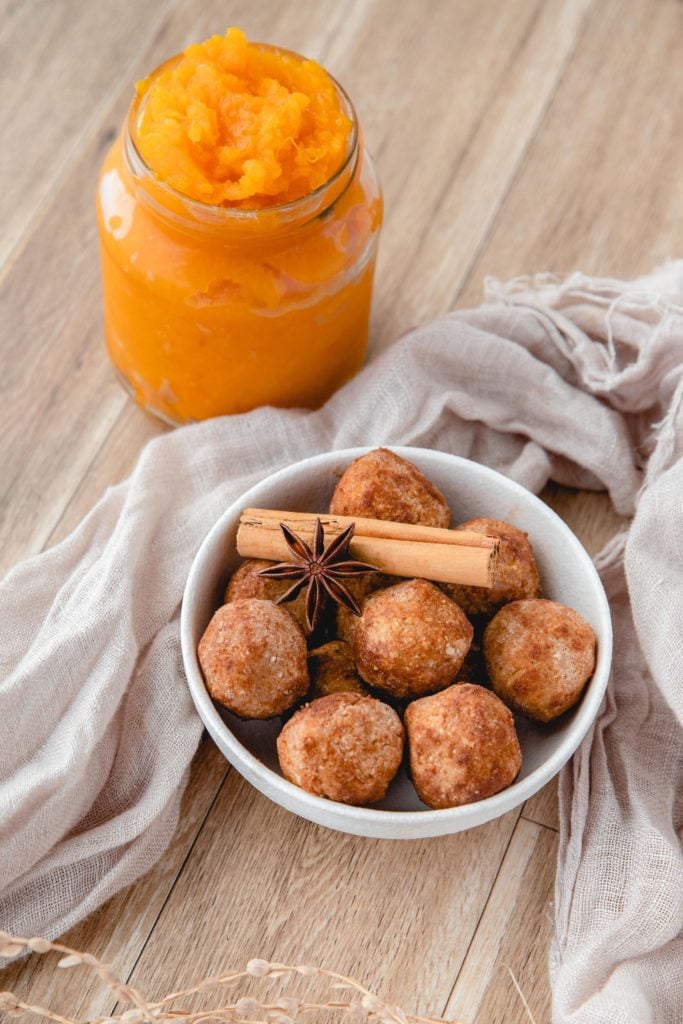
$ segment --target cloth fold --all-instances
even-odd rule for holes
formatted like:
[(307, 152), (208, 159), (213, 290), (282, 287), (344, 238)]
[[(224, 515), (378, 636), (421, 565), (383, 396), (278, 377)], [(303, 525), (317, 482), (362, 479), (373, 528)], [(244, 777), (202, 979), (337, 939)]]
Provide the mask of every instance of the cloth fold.
[(683, 919), (683, 862), (680, 853), (683, 678), (683, 260), (636, 281), (595, 280), (579, 274), (487, 282), (484, 306), (453, 313), (403, 336), (317, 411), (262, 409), (177, 430), (149, 443), (128, 481), (109, 489), (76, 530), (60, 545), (14, 568), (0, 585), (0, 928), (18, 934), (58, 935), (151, 867), (163, 852), (177, 823), (179, 800), (202, 729), (184, 684), (177, 625), (184, 583), (197, 546), (224, 508), (266, 474), (315, 452), (359, 445), (410, 444), (440, 449), (482, 461), (537, 492), (550, 478), (569, 486), (607, 490), (618, 512), (633, 517), (631, 527), (607, 546), (597, 561), (612, 605), (616, 637), (613, 671), (601, 715), (561, 778), (561, 831), (551, 963), (554, 1024), (680, 1024), (682, 1003), (680, 930)]

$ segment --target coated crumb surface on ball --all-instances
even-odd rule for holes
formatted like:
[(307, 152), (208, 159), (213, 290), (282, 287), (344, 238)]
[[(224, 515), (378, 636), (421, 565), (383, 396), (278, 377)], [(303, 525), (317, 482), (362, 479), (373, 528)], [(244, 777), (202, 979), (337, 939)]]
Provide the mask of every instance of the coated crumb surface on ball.
[(504, 606), (489, 623), (484, 633), (484, 654), (493, 689), (507, 704), (533, 719), (544, 722), (553, 720), (576, 704), (595, 668), (596, 639), (593, 629), (577, 611), (559, 603), (544, 599), (518, 601)]
[(371, 594), (365, 600), (361, 617), (353, 630), (352, 649), (359, 673), (366, 682), (399, 698), (423, 695), (446, 687), (456, 678), (472, 642), (473, 628), (462, 610), (433, 584), (423, 580), (410, 580)]
[[(276, 602), (291, 587), (291, 581), (264, 578), (259, 576), (259, 572), (276, 564), (276, 562), (258, 559), (248, 559), (239, 566), (228, 583), (224, 597), (225, 603), (252, 598)], [(280, 606), (294, 617), (306, 636), (310, 633), (306, 618), (306, 594), (304, 589), (294, 600), (286, 602)]]
[(446, 528), (450, 523), (450, 510), (442, 493), (413, 464), (385, 448), (378, 448), (356, 459), (343, 474), (336, 487), (330, 505), (330, 512), (335, 515), (356, 516), (398, 522)]
[[(351, 578), (345, 581), (345, 585), (361, 609), (368, 595), (378, 590), (387, 588), (399, 582), (403, 579), (378, 572), (364, 574), (356, 578)], [(350, 644), (355, 626), (359, 620), (359, 616), (343, 605), (339, 605), (336, 610), (336, 629), (338, 638), (343, 640)]]
[(339, 692), (351, 692), (362, 694), (367, 692), (365, 687), (357, 671), (350, 646), (342, 640), (335, 640), (310, 651), (308, 657), (309, 673), (311, 680), (311, 698), (315, 699)]
[(495, 580), (491, 588), (450, 584), (442, 584), (444, 591), (463, 608), (467, 615), (491, 617), (504, 604), (517, 600), (541, 597), (541, 582), (532, 547), (526, 533), (509, 523), (496, 519), (481, 517), (460, 524), (454, 529), (474, 532), (498, 538), (500, 542), (495, 568)]
[(198, 646), (198, 656), (208, 690), (212, 698), (242, 718), (266, 719), (283, 713), (307, 693), (309, 686), (306, 643), (302, 631), (289, 613), (268, 600), (244, 599), (225, 604), (216, 611)]
[(343, 803), (362, 806), (382, 800), (401, 763), (404, 743), (404, 730), (396, 711), (374, 697), (348, 693), (334, 693), (314, 701), (297, 711), (281, 731), (277, 741), (278, 756), (284, 777), (312, 794)]
[(405, 717), (412, 779), (420, 799), (431, 808), (438, 809), (459, 806), (488, 798), (509, 786), (518, 775), (522, 764), (522, 755), (511, 712), (495, 694), (484, 688), (470, 683), (458, 683), (437, 694), (414, 701), (406, 708)]

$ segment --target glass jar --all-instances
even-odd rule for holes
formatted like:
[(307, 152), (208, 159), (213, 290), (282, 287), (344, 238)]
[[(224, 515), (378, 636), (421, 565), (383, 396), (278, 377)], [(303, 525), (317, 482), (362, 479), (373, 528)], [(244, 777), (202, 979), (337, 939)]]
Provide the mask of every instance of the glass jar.
[(268, 406), (316, 408), (361, 367), (366, 353), (374, 267), (382, 212), (381, 193), (372, 161), (364, 147), (353, 105), (336, 82), (342, 107), (353, 123), (345, 160), (334, 176), (318, 190), (285, 205), (249, 210), (208, 205), (185, 196), (157, 179), (141, 157), (135, 138), (142, 99), (135, 98), (120, 135), (105, 158), (97, 190), (105, 327), (109, 355), (125, 385), (141, 405), (169, 422), (180, 423)]

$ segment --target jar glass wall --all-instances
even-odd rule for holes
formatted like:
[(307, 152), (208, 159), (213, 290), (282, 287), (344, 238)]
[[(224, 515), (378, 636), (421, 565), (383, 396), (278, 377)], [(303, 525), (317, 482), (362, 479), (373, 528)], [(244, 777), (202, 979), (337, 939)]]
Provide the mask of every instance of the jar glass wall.
[(353, 106), (339, 85), (339, 98), (353, 125), (344, 162), (331, 179), (313, 193), (285, 205), (249, 210), (212, 206), (188, 198), (157, 179), (141, 157), (135, 139), (142, 98), (135, 99), (121, 133), (104, 160), (97, 191), (106, 340), (112, 363), (138, 402), (166, 420), (177, 423), (248, 410), (261, 405), (316, 408), (359, 369), (365, 357), (376, 250), (382, 215), (381, 195), (373, 164), (364, 148)]

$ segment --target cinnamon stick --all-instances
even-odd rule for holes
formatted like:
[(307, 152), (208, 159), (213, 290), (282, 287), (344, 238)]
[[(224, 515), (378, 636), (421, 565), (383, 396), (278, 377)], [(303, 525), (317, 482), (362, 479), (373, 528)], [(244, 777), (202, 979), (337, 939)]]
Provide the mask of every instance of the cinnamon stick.
[(308, 541), (312, 540), (317, 518), (321, 519), (327, 540), (340, 533), (351, 523), (355, 523), (355, 531), (349, 548), (354, 558), (375, 565), (383, 574), (486, 587), (492, 586), (498, 539), (468, 531), (458, 531), (362, 518), (259, 509), (248, 509), (242, 514), (237, 535), (237, 549), (240, 556), (277, 561), (291, 561), (291, 554), (280, 529), (281, 522)]

